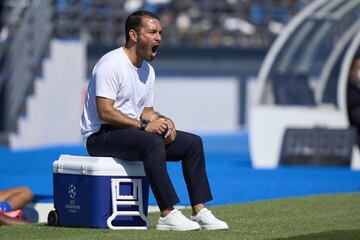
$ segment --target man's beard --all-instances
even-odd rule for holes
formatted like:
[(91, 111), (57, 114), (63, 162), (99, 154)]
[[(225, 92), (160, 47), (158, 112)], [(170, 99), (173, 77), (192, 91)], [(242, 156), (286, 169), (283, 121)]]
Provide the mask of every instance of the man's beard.
[(138, 44), (137, 51), (137, 55), (144, 60), (149, 61), (151, 61), (155, 58), (150, 54), (148, 53), (151, 52), (152, 54), (151, 48), (146, 44), (142, 42), (139, 42)]

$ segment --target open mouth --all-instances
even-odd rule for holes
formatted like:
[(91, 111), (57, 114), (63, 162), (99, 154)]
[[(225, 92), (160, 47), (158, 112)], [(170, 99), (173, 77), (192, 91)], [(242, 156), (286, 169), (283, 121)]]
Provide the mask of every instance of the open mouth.
[(156, 45), (152, 47), (152, 52), (155, 53), (156, 53), (158, 48), (159, 48), (159, 45)]

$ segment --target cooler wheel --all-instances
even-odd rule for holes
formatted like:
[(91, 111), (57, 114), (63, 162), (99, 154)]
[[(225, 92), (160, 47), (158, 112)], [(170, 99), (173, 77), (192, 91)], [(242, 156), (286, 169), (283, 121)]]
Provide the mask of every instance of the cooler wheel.
[(59, 226), (59, 220), (58, 215), (56, 211), (57, 210), (53, 210), (49, 212), (47, 221), (49, 226)]

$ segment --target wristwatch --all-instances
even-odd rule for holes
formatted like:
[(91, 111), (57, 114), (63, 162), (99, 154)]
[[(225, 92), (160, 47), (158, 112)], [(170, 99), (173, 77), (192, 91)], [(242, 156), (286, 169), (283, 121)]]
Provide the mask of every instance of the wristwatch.
[(141, 120), (140, 124), (140, 128), (141, 130), (145, 130), (146, 126), (147, 128), (148, 123), (149, 122), (145, 120)]

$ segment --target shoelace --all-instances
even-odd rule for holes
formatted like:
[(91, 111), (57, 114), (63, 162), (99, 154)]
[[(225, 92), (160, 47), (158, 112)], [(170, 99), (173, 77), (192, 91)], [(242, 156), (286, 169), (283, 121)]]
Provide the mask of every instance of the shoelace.
[(173, 210), (170, 214), (178, 219), (183, 220), (187, 218), (179, 211), (175, 209), (176, 210)]
[(211, 210), (206, 209), (208, 210), (207, 211), (203, 211), (201, 214), (200, 218), (204, 217), (210, 220), (210, 219), (213, 220), (217, 220), (217, 218), (212, 214)]

